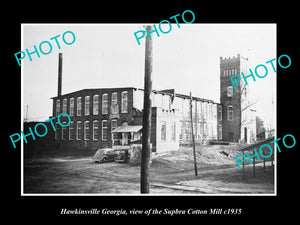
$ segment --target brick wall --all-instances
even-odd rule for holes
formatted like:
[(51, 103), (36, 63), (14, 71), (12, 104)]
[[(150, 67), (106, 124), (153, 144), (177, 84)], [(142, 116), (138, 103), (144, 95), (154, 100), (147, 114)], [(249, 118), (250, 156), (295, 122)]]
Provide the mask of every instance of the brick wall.
[[(73, 140), (69, 140), (69, 132), (70, 126), (67, 127), (65, 131), (67, 135), (66, 136), (65, 140), (62, 140), (62, 128), (58, 126), (57, 135), (57, 139), (53, 141), (61, 148), (69, 149), (72, 148), (88, 150), (95, 150), (100, 148), (111, 147), (111, 120), (117, 120), (117, 126), (121, 126), (122, 122), (127, 122), (129, 125), (135, 122), (134, 121), (133, 114), (135, 114), (135, 110), (133, 108), (133, 88), (112, 88), (108, 89), (86, 89), (57, 97), (53, 97), (53, 116), (55, 116), (56, 110), (56, 100), (60, 99), (60, 114), (62, 111), (63, 103), (63, 99), (67, 98), (67, 113), (70, 115), (70, 99), (74, 97), (74, 115), (70, 116), (74, 127), (74, 136)], [(111, 117), (110, 114), (111, 105), (112, 93), (117, 93), (117, 104), (119, 108), (118, 110), (119, 112), (117, 117)], [(121, 92), (128, 91), (128, 113), (121, 113)], [(108, 114), (102, 114), (102, 94), (108, 94)], [(93, 114), (93, 95), (99, 95), (98, 115)], [(84, 140), (84, 122), (89, 120), (89, 140)], [(107, 121), (107, 140), (102, 140), (102, 121)], [(98, 121), (98, 135), (96, 136), (97, 140), (93, 140), (93, 121)], [(82, 131), (80, 137), (80, 141), (76, 139), (77, 134), (76, 125), (78, 121), (81, 121)], [(85, 115), (85, 96), (90, 96), (89, 115)], [(77, 114), (77, 98), (81, 97), (81, 114), (79, 117)]]

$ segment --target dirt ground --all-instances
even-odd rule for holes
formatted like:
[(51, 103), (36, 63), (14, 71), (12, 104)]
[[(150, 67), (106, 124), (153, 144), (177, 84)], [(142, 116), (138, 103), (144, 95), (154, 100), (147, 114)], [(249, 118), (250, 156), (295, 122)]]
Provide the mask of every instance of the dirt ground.
[[(166, 152), (153, 155), (150, 170), (150, 194), (226, 194), (274, 194), (274, 171), (269, 161), (266, 166), (264, 170), (261, 163), (256, 165), (255, 177), (253, 174), (252, 165), (246, 165), (244, 180), (242, 177), (242, 172), (237, 167), (234, 157), (239, 154), (234, 146), (207, 146), (205, 147), (197, 147), (197, 160), (198, 176), (195, 176), (193, 160), (193, 153), (191, 148), (183, 148), (178, 151)], [(24, 160), (24, 194), (84, 194), (140, 194), (140, 166), (114, 162), (104, 163), (96, 163), (91, 160), (91, 156), (72, 156), (52, 156), (50, 157), (40, 157), (28, 158)]]

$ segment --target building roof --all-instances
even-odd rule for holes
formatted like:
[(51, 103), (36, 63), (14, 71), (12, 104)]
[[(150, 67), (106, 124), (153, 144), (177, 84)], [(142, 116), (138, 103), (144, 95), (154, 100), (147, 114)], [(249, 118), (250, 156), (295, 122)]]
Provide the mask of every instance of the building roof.
[(111, 88), (96, 88), (82, 89), (77, 91), (71, 92), (64, 94), (63, 94), (60, 96), (55, 96), (50, 98), (50, 99), (54, 99), (62, 96), (70, 95), (76, 93), (88, 91), (97, 90), (105, 90), (120, 89), (138, 89), (134, 87), (113, 87)]
[[(87, 91), (96, 90), (102, 90), (120, 89), (132, 89), (144, 91), (144, 89), (133, 87), (115, 87), (111, 88), (97, 88), (83, 89), (76, 91), (64, 94), (60, 95), (62, 96), (55, 96), (50, 98), (53, 99), (63, 96), (70, 95), (76, 93)], [(152, 90), (153, 93), (158, 93), (166, 95), (173, 95), (174, 92), (175, 96), (176, 97), (181, 97), (179, 98), (189, 99), (190, 97), (191, 96), (187, 95), (177, 93), (176, 94), (174, 89), (169, 89), (165, 90)], [(192, 97), (193, 101), (194, 100), (207, 102), (215, 104), (221, 104), (209, 99), (207, 99), (201, 98), (193, 96)], [(172, 92), (173, 90), (173, 94)]]

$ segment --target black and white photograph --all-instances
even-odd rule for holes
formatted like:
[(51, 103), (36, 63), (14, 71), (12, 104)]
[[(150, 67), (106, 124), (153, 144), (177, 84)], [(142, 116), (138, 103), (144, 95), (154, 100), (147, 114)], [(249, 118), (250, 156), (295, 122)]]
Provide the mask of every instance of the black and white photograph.
[(105, 2), (62, 2), (18, 3), (8, 9), (3, 22), (3, 90), (3, 123), (7, 130), (6, 140), (7, 146), (2, 157), (3, 215), (12, 223), (21, 221), (32, 224), (45, 222), (54, 223), (113, 223), (118, 219), (122, 224), (139, 220), (143, 223), (153, 220), (170, 223), (190, 222), (215, 224), (216, 220), (222, 223), (272, 223), (282, 218), (295, 219), (299, 208), (292, 202), (296, 200), (298, 163), (297, 141), (298, 51), (294, 5), (288, 2), (277, 3), (238, 2), (212, 2), (206, 5), (199, 2), (197, 7), (180, 6), (175, 2), (163, 5), (150, 2), (132, 4), (125, 2), (124, 6), (117, 1), (112, 8)]
[[(87, 195), (136, 195), (143, 194), (140, 181), (146, 176), (148, 188), (146, 193), (152, 195), (276, 195), (276, 159), (268, 147), (262, 148), (263, 155), (254, 154), (253, 149), (268, 143), (274, 148), (276, 125), (276, 24), (180, 24), (165, 22), (158, 25), (140, 24), (22, 24), (22, 49), (26, 49), (25, 53), (20, 53), (19, 61), (22, 65), (22, 116), (24, 137), (22, 164), (22, 195)], [(142, 160), (144, 126), (144, 98), (146, 94), (144, 83), (147, 66), (151, 66), (151, 87), (150, 99), (149, 158), (147, 162)], [(149, 163), (146, 173), (140, 173), (144, 163)], [(146, 51), (147, 45), (151, 45), (151, 53)]]

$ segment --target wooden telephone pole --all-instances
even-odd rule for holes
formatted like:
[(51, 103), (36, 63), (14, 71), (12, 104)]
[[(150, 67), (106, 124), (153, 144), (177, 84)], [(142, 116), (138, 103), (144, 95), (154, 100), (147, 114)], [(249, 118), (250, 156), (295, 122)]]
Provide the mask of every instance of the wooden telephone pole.
[[(152, 73), (152, 46), (153, 40), (150, 40), (147, 34), (145, 45), (145, 66), (144, 89), (144, 95), (143, 118), (142, 141), (142, 148), (141, 169), (140, 192), (143, 193), (149, 193), (150, 184), (149, 181), (149, 173), (150, 165), (151, 149), (150, 145), (151, 131), (151, 103), (152, 81), (151, 77)], [(147, 26), (148, 31), (151, 32), (154, 28), (151, 26)]]
[(191, 132), (193, 147), (194, 162), (195, 176), (198, 176), (197, 165), (196, 153), (195, 146), (195, 140), (193, 130), (193, 121), (192, 106), (192, 95), (190, 91), (190, 111), (191, 127)]

